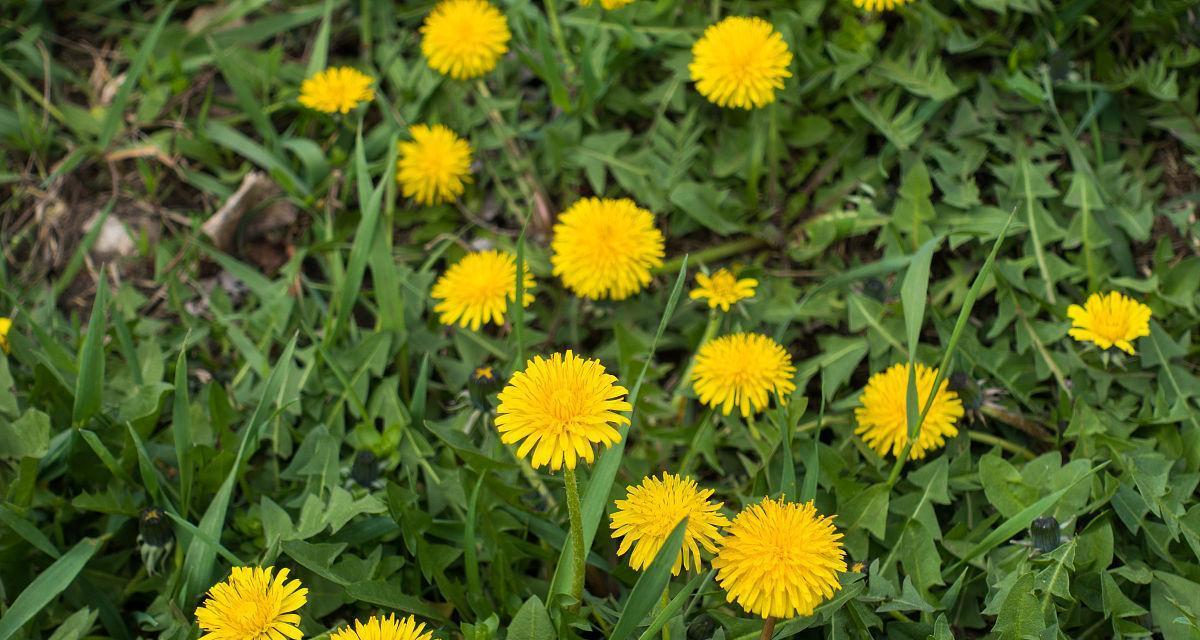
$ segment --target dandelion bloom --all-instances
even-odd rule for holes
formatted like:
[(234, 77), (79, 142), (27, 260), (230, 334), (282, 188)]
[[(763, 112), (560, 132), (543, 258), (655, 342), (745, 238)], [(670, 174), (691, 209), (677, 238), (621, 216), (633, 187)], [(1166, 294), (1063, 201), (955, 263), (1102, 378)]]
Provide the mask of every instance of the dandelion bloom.
[[(854, 410), (858, 425), (855, 430), (869, 446), (881, 456), (889, 455), (898, 456), (908, 442), (907, 396), (909, 369), (907, 363), (898, 363), (883, 372), (871, 376), (860, 398), (861, 406)], [(947, 439), (958, 435), (957, 422), (964, 414), (963, 404), (957, 393), (948, 388), (948, 382), (943, 380), (922, 425), (918, 439), (911, 448), (909, 459), (922, 459), (928, 452), (942, 447)], [(919, 410), (923, 409), (931, 393), (938, 370), (918, 363), (916, 367), (916, 384)]]
[(854, 5), (859, 8), (869, 11), (891, 11), (911, 1), (912, 0), (852, 0)]
[(717, 548), (715, 543), (720, 537), (720, 528), (730, 525), (728, 519), (718, 511), (723, 503), (708, 500), (713, 495), (713, 489), (699, 489), (693, 479), (664, 473), (661, 478), (645, 477), (640, 485), (628, 487), (626, 500), (615, 500), (616, 509), (611, 518), (612, 538), (622, 540), (616, 555), (623, 555), (632, 548), (629, 563), (634, 570), (643, 570), (652, 562), (675, 527), (684, 517), (688, 519), (681, 551), (674, 563), (672, 571), (675, 576), (682, 570), (701, 569), (700, 546), (713, 553)]
[(7, 317), (0, 317), (0, 349), (6, 354), (10, 353), (11, 348), (8, 339), (12, 324), (12, 320)]
[(290, 570), (285, 568), (274, 574), (274, 567), (234, 567), (228, 579), (210, 588), (205, 603), (194, 612), (199, 626), (205, 633), (200, 640), (280, 640), (284, 638), (299, 639), (302, 635), (298, 627), (300, 616), (296, 611), (306, 603), (307, 589), (302, 587), (299, 580), (286, 581)]
[(578, 295), (586, 298), (622, 300), (642, 290), (651, 281), (651, 270), (662, 265), (664, 253), (664, 237), (655, 226), (653, 214), (628, 199), (584, 198), (560, 215), (554, 230), (551, 261), (554, 275), (560, 276), (564, 285)]
[(472, 150), (468, 142), (459, 137), (451, 129), (439, 124), (430, 126), (421, 124), (410, 127), (411, 141), (400, 143), (396, 177), (405, 197), (412, 197), (420, 204), (431, 205), (454, 200), (464, 192), (466, 183), (471, 182), (470, 169)]
[[(513, 254), (496, 250), (487, 250), (469, 254), (450, 267), (437, 281), (432, 288), (431, 297), (439, 301), (433, 310), (440, 314), (441, 323), (447, 325), (457, 325), (477, 331), (483, 323), (503, 324), (508, 302), (516, 299), (516, 264)], [(526, 267), (523, 276), (523, 306), (529, 306), (535, 298), (529, 291), (536, 285), (532, 275)]]
[(1149, 320), (1152, 312), (1149, 307), (1115, 291), (1107, 294), (1092, 293), (1083, 306), (1069, 305), (1067, 312), (1073, 323), (1068, 335), (1081, 342), (1092, 342), (1102, 349), (1107, 349), (1114, 346), (1131, 355), (1135, 354), (1132, 340), (1149, 335)]
[[(632, 3), (635, 0), (599, 0), (599, 3), (602, 8), (606, 10), (612, 10), (624, 7)], [(595, 0), (581, 0), (581, 4), (584, 6), (591, 6)]]
[(517, 453), (521, 458), (531, 453), (531, 465), (537, 469), (547, 465), (555, 471), (564, 466), (574, 470), (579, 457), (590, 463), (594, 460), (593, 445), (599, 443), (607, 447), (619, 441), (621, 436), (612, 424), (629, 424), (630, 420), (619, 412), (633, 410), (625, 398), (628, 390), (615, 384), (617, 379), (606, 372), (599, 360), (585, 360), (569, 350), (565, 354), (557, 353), (547, 359), (537, 356), (527, 362), (525, 371), (515, 373), (498, 397), (500, 403), (495, 421), (502, 442), (508, 444), (521, 443)]
[(329, 640), (431, 640), (433, 632), (424, 630), (426, 624), (418, 623), (412, 615), (399, 620), (390, 614), (386, 617), (370, 617), (366, 623), (356, 620), (353, 629), (348, 626), (333, 633), (329, 636)]
[(702, 345), (695, 356), (692, 377), (695, 392), (702, 403), (715, 409), (720, 408), (723, 415), (729, 415), (735, 406), (739, 407), (742, 416), (747, 417), (764, 410), (769, 402), (769, 394), (774, 392), (781, 403), (795, 388), (792, 378), (795, 372), (790, 356), (777, 342), (764, 335), (749, 333), (737, 333), (717, 338)]
[(373, 79), (351, 67), (335, 67), (323, 70), (304, 80), (301, 84), (299, 102), (306, 107), (327, 113), (347, 113), (362, 103), (374, 100), (375, 94), (372, 87)]
[(431, 68), (440, 73), (461, 80), (479, 77), (494, 69), (498, 61), (508, 50), (507, 44), (511, 36), (504, 14), (494, 6), (484, 0), (443, 0), (437, 4), (425, 20), (420, 30), (422, 34), (421, 50)]
[(711, 565), (717, 570), (716, 580), (726, 592), (728, 602), (737, 602), (746, 612), (763, 617), (788, 618), (798, 615), (811, 615), (816, 607), (841, 589), (837, 573), (846, 571), (845, 554), (841, 540), (842, 534), (836, 532), (830, 516), (821, 516), (811, 502), (798, 503), (766, 498), (760, 503), (747, 508), (737, 515), (721, 540), (721, 547)]
[(697, 286), (688, 294), (692, 300), (705, 299), (710, 309), (720, 307), (722, 311), (728, 312), (732, 304), (754, 296), (758, 281), (754, 279), (738, 279), (727, 269), (722, 268), (710, 276), (701, 272), (696, 275)]
[(761, 107), (774, 101), (776, 90), (783, 88), (783, 80), (792, 75), (788, 69), (792, 56), (780, 33), (767, 21), (754, 17), (729, 17), (714, 25), (709, 26), (701, 38), (692, 46), (693, 59), (689, 66), (689, 71), (699, 93), (718, 106), (748, 109)]

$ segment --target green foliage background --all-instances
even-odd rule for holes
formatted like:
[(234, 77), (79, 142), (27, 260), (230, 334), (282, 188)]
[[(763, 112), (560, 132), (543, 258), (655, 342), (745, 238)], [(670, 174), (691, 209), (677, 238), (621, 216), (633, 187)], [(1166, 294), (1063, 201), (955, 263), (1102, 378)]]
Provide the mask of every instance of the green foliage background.
[[(685, 470), (716, 490), (730, 514), (770, 493), (814, 499), (845, 534), (849, 560), (863, 565), (815, 616), (779, 625), (778, 636), (926, 638), (1200, 638), (1200, 431), (1196, 358), (1200, 170), (1200, 7), (1188, 0), (918, 0), (894, 14), (865, 14), (844, 0), (639, 0), (621, 11), (559, 6), (569, 57), (561, 56), (540, 2), (500, 0), (514, 35), (510, 54), (480, 83), (443, 80), (420, 59), (417, 29), (431, 2), (5, 3), (0, 25), (1, 314), (15, 317), (11, 351), (0, 363), (0, 638), (197, 637), (191, 615), (204, 590), (241, 562), (290, 566), (311, 590), (302, 625), (309, 637), (376, 610), (416, 613), (445, 638), (614, 637), (614, 629), (652, 635), (656, 600), (629, 596), (637, 578), (617, 557), (600, 510), (649, 472)], [(488, 363), (507, 376), (527, 355), (569, 348), (600, 358), (628, 387), (642, 381), (627, 447), (604, 458), (616, 482), (584, 483), (596, 533), (583, 612), (572, 615), (552, 581), (568, 531), (559, 477), (524, 471), (465, 392), (471, 370)], [(708, 419), (692, 400), (681, 415), (670, 402), (709, 315), (683, 295), (697, 269), (731, 265), (762, 281), (757, 296), (722, 322), (780, 338), (799, 366), (792, 401), (749, 428), (737, 418)], [(626, 302), (580, 303), (548, 274), (548, 217), (587, 194), (630, 197), (655, 213), (668, 240), (668, 263), (646, 292)], [(954, 323), (974, 301), (948, 364), (972, 414), (956, 440), (889, 483), (891, 467), (853, 437), (853, 408), (866, 377), (910, 356), (932, 365), (947, 355)], [(719, 110), (694, 92), (686, 75), (691, 44), (717, 15), (761, 15), (781, 30), (796, 59), (778, 102), (755, 113)], [(538, 277), (537, 301), (503, 330), (446, 330), (428, 310), (431, 281), (469, 245), (519, 248)], [(396, 194), (394, 144), (416, 122), (445, 122), (476, 148), (474, 182), (459, 206), (416, 208)], [(252, 169), (267, 172), (301, 212), (276, 268), (263, 268), (247, 244), (228, 254), (215, 250), (198, 228)], [(1107, 358), (1067, 338), (1066, 305), (1114, 288), (1150, 304), (1155, 318), (1135, 357)], [(760, 629), (703, 574), (672, 579), (665, 628), (672, 638), (752, 638)], [(300, 80), (329, 63), (349, 63), (377, 78), (377, 101), (345, 118), (326, 118), (295, 103)], [(98, 268), (84, 221), (99, 211), (135, 228), (136, 255)], [(175, 543), (157, 564), (145, 562), (138, 517), (148, 507), (163, 509)], [(1060, 544), (1047, 552), (1030, 547), (1029, 526), (1045, 515), (1062, 524)], [(1000, 253), (972, 301), (967, 292), (996, 242)], [(150, 217), (157, 234), (129, 221)]]

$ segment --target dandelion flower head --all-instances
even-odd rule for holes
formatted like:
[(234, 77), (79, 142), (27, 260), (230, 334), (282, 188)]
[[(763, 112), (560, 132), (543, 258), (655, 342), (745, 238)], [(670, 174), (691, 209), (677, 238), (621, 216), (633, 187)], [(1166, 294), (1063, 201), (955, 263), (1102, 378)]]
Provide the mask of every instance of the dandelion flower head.
[(466, 183), (471, 182), (470, 169), (472, 154), (471, 146), (447, 127), (437, 124), (431, 126), (420, 124), (411, 127), (409, 132), (413, 140), (399, 143), (399, 151), (396, 178), (405, 197), (411, 197), (421, 205), (432, 205), (455, 200), (464, 192)]
[(577, 202), (560, 215), (554, 230), (551, 261), (554, 275), (559, 276), (567, 288), (583, 298), (623, 300), (641, 291), (652, 280), (651, 270), (662, 265), (664, 253), (664, 237), (655, 225), (653, 215), (628, 199), (585, 198)]
[(275, 572), (273, 567), (234, 567), (228, 579), (210, 588), (204, 603), (195, 612), (198, 625), (204, 633), (200, 640), (298, 640), (302, 635), (298, 627), (300, 616), (295, 612), (306, 603), (307, 591), (298, 580), (287, 581), (289, 570), (285, 568)]
[[(881, 456), (899, 456), (908, 441), (907, 395), (909, 370), (907, 363), (899, 363), (882, 372), (871, 376), (860, 398), (861, 405), (854, 410), (857, 423), (855, 433), (860, 435), (866, 444)], [(943, 380), (923, 423), (917, 440), (910, 450), (909, 459), (923, 459), (928, 452), (941, 448), (947, 439), (958, 435), (957, 422), (964, 414), (963, 404), (957, 393), (949, 388), (948, 381)], [(929, 397), (938, 371), (919, 363), (915, 366), (918, 407), (923, 408)]]
[(811, 615), (816, 607), (833, 596), (841, 587), (838, 574), (847, 570), (841, 534), (835, 530), (831, 517), (819, 515), (812, 502), (798, 503), (766, 498), (760, 503), (747, 508), (737, 515), (721, 540), (721, 546), (712, 563), (717, 572), (716, 580), (725, 591), (729, 602), (736, 602), (749, 613), (763, 617), (787, 618)]
[(795, 388), (792, 378), (796, 372), (789, 354), (777, 342), (766, 336), (752, 333), (737, 333), (717, 338), (702, 345), (695, 356), (692, 377), (694, 389), (701, 402), (728, 415), (736, 406), (744, 418), (765, 410), (773, 392), (781, 403)]
[(548, 359), (537, 356), (527, 362), (525, 370), (514, 374), (500, 394), (495, 423), (504, 444), (520, 443), (517, 453), (520, 457), (530, 456), (533, 468), (548, 466), (555, 472), (564, 466), (573, 470), (580, 458), (591, 464), (595, 456), (594, 445), (610, 446), (620, 441), (621, 435), (613, 425), (630, 424), (630, 419), (620, 413), (633, 410), (626, 398), (628, 390), (616, 384), (617, 378), (607, 373), (599, 360), (586, 360), (569, 350), (565, 354), (555, 353)]
[(304, 80), (301, 84), (299, 102), (304, 106), (321, 112), (346, 114), (362, 103), (374, 100), (375, 94), (372, 86), (373, 80), (368, 76), (351, 67), (336, 67), (323, 70)]
[(632, 549), (629, 559), (630, 566), (636, 570), (644, 570), (651, 563), (679, 522), (686, 517), (688, 521), (684, 535), (683, 547), (672, 568), (673, 575), (678, 575), (682, 569), (691, 570), (701, 568), (701, 546), (710, 553), (716, 551), (721, 528), (729, 525), (728, 519), (718, 511), (723, 503), (710, 501), (713, 489), (700, 489), (693, 479), (665, 473), (660, 478), (646, 477), (640, 485), (628, 487), (626, 498), (615, 501), (616, 510), (611, 519), (612, 538), (621, 540), (617, 555), (624, 555)]
[(1068, 331), (1071, 337), (1080, 342), (1091, 342), (1101, 349), (1107, 349), (1114, 346), (1131, 355), (1136, 354), (1132, 342), (1138, 338), (1149, 335), (1149, 320), (1152, 312), (1149, 307), (1116, 291), (1105, 294), (1092, 293), (1082, 307), (1078, 305), (1070, 305), (1067, 310), (1068, 316), (1072, 321), (1072, 328)]
[(502, 56), (507, 52), (511, 35), (504, 13), (485, 0), (441, 0), (427, 17), (420, 30), (422, 35), (421, 50), (431, 68), (440, 73), (458, 80), (477, 78), (493, 70)]
[[(486, 323), (502, 325), (509, 302), (516, 299), (516, 264), (513, 254), (497, 250), (488, 250), (470, 253), (450, 267), (435, 283), (430, 296), (438, 301), (433, 310), (439, 314), (442, 324), (460, 326), (476, 330)], [(536, 284), (531, 273), (525, 268), (523, 276), (523, 306), (528, 307), (535, 298), (530, 292)]]
[(792, 60), (792, 55), (781, 35), (769, 22), (756, 17), (729, 17), (707, 28), (704, 34), (693, 46), (693, 59), (689, 66), (689, 71), (699, 93), (718, 106), (749, 109), (762, 107), (774, 101), (776, 92), (784, 86), (784, 79), (792, 76), (788, 68)]

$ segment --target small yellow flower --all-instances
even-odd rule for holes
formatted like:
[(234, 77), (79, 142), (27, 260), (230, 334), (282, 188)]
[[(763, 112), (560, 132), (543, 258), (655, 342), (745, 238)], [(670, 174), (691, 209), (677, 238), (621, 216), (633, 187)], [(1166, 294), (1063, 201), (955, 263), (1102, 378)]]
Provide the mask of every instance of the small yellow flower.
[(664, 253), (664, 237), (655, 226), (653, 214), (628, 199), (585, 198), (577, 202), (560, 215), (554, 230), (551, 261), (554, 275), (560, 276), (564, 285), (576, 294), (584, 298), (623, 300), (640, 291), (651, 281), (651, 269), (661, 266)]
[(484, 367), (479, 367), (474, 370), (472, 375), (475, 380), (482, 382), (489, 382), (494, 380), (495, 378), (493, 367), (489, 366)]
[(1092, 342), (1102, 349), (1107, 349), (1114, 346), (1131, 355), (1136, 354), (1132, 343), (1135, 339), (1149, 335), (1149, 320), (1151, 316), (1151, 308), (1115, 291), (1107, 294), (1091, 294), (1083, 307), (1076, 305), (1069, 305), (1067, 312), (1073, 323), (1068, 335), (1081, 342)]
[(0, 349), (6, 354), (10, 353), (11, 348), (8, 340), (8, 336), (12, 326), (12, 320), (7, 317), (0, 317)]
[(784, 87), (783, 80), (792, 76), (788, 69), (792, 56), (780, 33), (767, 21), (754, 17), (729, 17), (714, 25), (709, 26), (701, 38), (693, 46), (693, 59), (689, 66), (689, 71), (699, 93), (718, 106), (749, 109), (762, 107), (774, 101), (776, 91)]
[(736, 405), (744, 418), (765, 410), (769, 402), (769, 394), (774, 393), (781, 404), (795, 388), (792, 378), (795, 372), (790, 355), (775, 341), (764, 335), (749, 333), (736, 333), (711, 340), (700, 347), (695, 357), (692, 378), (695, 392), (702, 403), (715, 409), (720, 408), (723, 415), (729, 415)]
[(532, 453), (531, 463), (534, 468), (548, 466), (555, 472), (564, 466), (574, 470), (579, 457), (592, 464), (595, 454), (593, 446), (598, 443), (607, 447), (620, 441), (621, 435), (612, 425), (630, 423), (630, 419), (620, 413), (633, 410), (625, 398), (628, 392), (624, 387), (616, 385), (617, 379), (606, 372), (599, 360), (585, 360), (569, 350), (565, 354), (557, 353), (547, 359), (537, 356), (527, 362), (525, 371), (515, 373), (498, 397), (500, 402), (495, 423), (504, 444), (521, 443), (517, 453), (520, 458)]
[(697, 287), (692, 290), (689, 295), (691, 299), (706, 299), (710, 309), (720, 307), (723, 312), (728, 312), (732, 304), (754, 296), (758, 281), (754, 279), (738, 279), (727, 269), (722, 268), (710, 276), (703, 273), (696, 273)]
[(717, 572), (716, 580), (726, 592), (728, 602), (736, 602), (749, 613), (763, 617), (787, 618), (811, 615), (816, 607), (841, 589), (838, 574), (846, 571), (845, 554), (841, 540), (842, 534), (836, 532), (831, 517), (819, 515), (811, 501), (804, 504), (766, 498), (760, 503), (747, 508), (737, 515), (721, 540), (721, 547), (712, 563)]
[[(869, 447), (882, 456), (899, 456), (908, 441), (907, 395), (909, 370), (907, 363), (898, 363), (883, 372), (871, 376), (860, 398), (861, 406), (854, 410), (858, 425), (855, 430)], [(956, 392), (949, 389), (947, 381), (943, 380), (923, 423), (917, 441), (911, 448), (909, 459), (922, 459), (929, 452), (944, 446), (946, 440), (958, 434), (957, 422), (964, 414), (962, 402)], [(916, 381), (919, 410), (924, 408), (932, 390), (938, 370), (918, 363)]]
[[(450, 267), (437, 281), (432, 288), (431, 297), (439, 301), (433, 310), (440, 314), (440, 323), (447, 325), (457, 325), (477, 331), (484, 322), (502, 326), (509, 301), (516, 300), (516, 263), (513, 254), (496, 250), (487, 250), (469, 254)], [(523, 306), (528, 307), (535, 298), (530, 292), (536, 286), (533, 277), (526, 267), (523, 276)]]
[(852, 0), (854, 5), (859, 8), (868, 11), (891, 11), (913, 0)]
[(323, 70), (304, 80), (301, 85), (299, 101), (303, 106), (327, 113), (347, 113), (362, 103), (374, 100), (375, 94), (372, 87), (373, 79), (351, 67), (335, 67)]
[(673, 565), (672, 574), (677, 575), (683, 570), (701, 569), (700, 546), (713, 553), (717, 548), (715, 542), (720, 539), (720, 528), (730, 525), (728, 519), (719, 512), (722, 503), (710, 501), (713, 489), (699, 489), (693, 479), (664, 473), (661, 478), (645, 477), (640, 485), (627, 488), (627, 499), (615, 501), (616, 510), (611, 517), (612, 538), (622, 540), (617, 553), (618, 557), (633, 549), (629, 558), (630, 566), (635, 570), (644, 570), (654, 559), (673, 530), (684, 517), (688, 518), (682, 550)]
[(366, 623), (356, 620), (353, 629), (348, 626), (333, 633), (329, 636), (329, 640), (432, 640), (432, 631), (424, 631), (425, 623), (418, 623), (412, 615), (399, 620), (391, 614), (386, 617), (370, 617)]
[(465, 191), (465, 183), (471, 182), (470, 169), (472, 154), (471, 146), (447, 127), (437, 124), (430, 126), (421, 124), (410, 127), (411, 142), (400, 142), (396, 176), (404, 196), (414, 198), (419, 204), (432, 205), (455, 200)]
[[(632, 3), (635, 0), (599, 0), (599, 3), (602, 8), (606, 10), (612, 10), (624, 7)], [(581, 0), (581, 4), (584, 6), (591, 6), (595, 0)]]
[(195, 613), (198, 624), (205, 633), (200, 640), (281, 640), (286, 637), (295, 640), (302, 636), (298, 626), (301, 616), (295, 612), (305, 604), (308, 590), (302, 587), (299, 580), (286, 581), (290, 570), (285, 568), (274, 574), (274, 567), (234, 567), (229, 578), (211, 588), (204, 603)]
[(498, 61), (508, 50), (507, 44), (511, 36), (504, 14), (494, 6), (484, 0), (441, 0), (426, 18), (420, 30), (422, 34), (421, 49), (431, 68), (440, 73), (461, 80), (479, 77), (494, 69)]

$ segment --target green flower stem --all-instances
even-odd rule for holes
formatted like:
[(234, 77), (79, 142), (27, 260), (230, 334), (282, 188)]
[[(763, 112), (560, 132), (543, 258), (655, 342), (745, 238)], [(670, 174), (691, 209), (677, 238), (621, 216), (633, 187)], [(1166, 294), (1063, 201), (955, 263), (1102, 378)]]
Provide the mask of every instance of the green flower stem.
[(573, 549), (574, 562), (571, 589), (571, 594), (576, 598), (576, 604), (572, 607), (578, 607), (582, 600), (586, 567), (586, 553), (584, 546), (581, 504), (576, 477), (573, 469), (568, 467), (564, 469), (564, 479), (570, 523), (570, 536)]
[(1033, 460), (1037, 457), (1034, 453), (1027, 449), (1009, 441), (989, 433), (972, 430), (967, 430), (968, 439), (977, 442), (998, 447), (1015, 455), (1019, 455), (1029, 460)]
[(545, 9), (555, 43), (562, 57), (568, 76), (573, 76), (575, 72), (575, 68), (567, 47), (566, 42), (558, 16), (557, 4), (557, 0), (544, 0)]
[[(669, 593), (669, 584), (668, 587), (663, 589), (660, 604), (661, 610), (665, 611), (669, 605), (670, 598)], [(662, 626), (662, 640), (670, 640), (669, 621)]]
[(760, 640), (771, 640), (773, 637), (777, 619), (775, 617), (766, 617), (760, 638)]
[[(677, 415), (682, 415), (682, 411), (686, 401), (684, 394), (689, 382), (695, 363), (695, 351), (691, 357), (672, 394), (671, 405), (675, 408)], [(714, 307), (709, 313), (707, 324), (701, 338), (696, 347), (696, 351), (708, 342), (713, 339), (720, 327), (723, 315)]]

